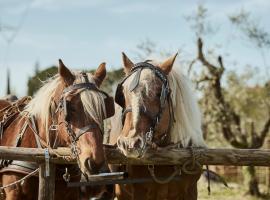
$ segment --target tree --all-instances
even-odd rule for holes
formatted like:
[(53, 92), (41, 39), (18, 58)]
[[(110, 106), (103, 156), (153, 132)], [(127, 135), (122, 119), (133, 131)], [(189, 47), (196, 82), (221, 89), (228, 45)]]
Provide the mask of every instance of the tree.
[(234, 14), (229, 16), (229, 18), (230, 22), (240, 30), (242, 38), (248, 43), (252, 45), (253, 47), (257, 49), (260, 54), (262, 58), (266, 74), (268, 79), (270, 78), (270, 73), (267, 64), (267, 60), (265, 54), (266, 51), (269, 50), (270, 46), (270, 35), (263, 27), (262, 28), (258, 22), (258, 20), (254, 20), (251, 15), (251, 13), (246, 11), (242, 9), (238, 12)]
[(57, 67), (55, 66), (53, 66), (41, 71), (37, 70), (36, 71), (34, 76), (29, 78), (28, 81), (27, 86), (28, 84), (28, 89), (27, 94), (31, 96), (33, 96), (36, 91), (42, 86), (43, 82), (44, 81), (51, 77), (53, 77), (58, 71)]
[[(270, 113), (269, 87), (263, 86), (259, 86), (250, 88), (244, 83), (245, 87), (243, 89), (243, 83), (239, 85), (239, 79), (235, 79), (235, 74), (230, 75), (231, 81), (227, 90), (223, 85), (221, 80), (224, 74), (225, 69), (221, 56), (218, 57), (218, 65), (209, 62), (205, 56), (203, 48), (203, 41), (199, 37), (197, 45), (198, 52), (197, 59), (208, 72), (201, 74), (197, 81), (197, 84), (205, 84), (201, 88), (204, 95), (202, 100), (201, 100), (204, 113), (208, 113), (211, 117), (212, 123), (215, 123), (216, 131), (221, 132), (223, 136), (230, 145), (236, 148), (252, 149), (261, 148), (270, 129)], [(259, 128), (260, 122), (256, 123), (251, 114), (255, 114), (250, 110), (250, 105), (259, 100), (264, 100), (261, 102), (264, 110), (266, 111), (262, 128)], [(249, 186), (249, 194), (257, 196), (261, 196), (259, 189), (254, 167), (252, 166), (247, 168), (249, 174), (249, 178), (248, 182)], [(243, 101), (236, 96), (237, 92), (245, 92), (250, 95), (246, 97), (242, 96)], [(205, 123), (206, 131), (211, 124)], [(258, 98), (252, 98), (252, 95), (259, 95)], [(259, 115), (262, 115), (261, 111)]]
[[(203, 122), (204, 134), (211, 137), (220, 138), (216, 133), (220, 133), (227, 143), (236, 148), (261, 148), (270, 129), (270, 120), (269, 77), (263, 85), (248, 86), (248, 81), (252, 74), (237, 75), (234, 71), (225, 75), (225, 68), (222, 56), (218, 56), (215, 62), (213, 59), (213, 53), (210, 57), (205, 54), (206, 50), (203, 47), (203, 40), (201, 37), (207, 36), (212, 31), (206, 31), (207, 14), (207, 10), (200, 5), (197, 10), (195, 17), (190, 17), (191, 28), (194, 30), (197, 37), (197, 57), (191, 62), (189, 71), (195, 63), (199, 60), (201, 70), (199, 74), (196, 74), (194, 80), (202, 94), (200, 102), (203, 113), (204, 123)], [(244, 12), (229, 16), (231, 23), (240, 29), (245, 38), (261, 51), (264, 48), (269, 46), (269, 34), (259, 27), (258, 24), (252, 22), (250, 15)], [(256, 175), (255, 167), (249, 166), (247, 170), (248, 193), (255, 196), (261, 196)], [(227, 76), (227, 82), (223, 81)]]

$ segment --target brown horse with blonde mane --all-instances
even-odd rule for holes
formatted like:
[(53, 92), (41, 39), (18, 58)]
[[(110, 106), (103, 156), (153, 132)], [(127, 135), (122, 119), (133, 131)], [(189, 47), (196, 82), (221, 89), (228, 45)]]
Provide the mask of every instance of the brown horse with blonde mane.
[[(123, 53), (123, 64), (126, 77), (120, 83), (117, 88), (115, 99), (116, 103), (121, 106), (116, 106), (116, 114), (112, 119), (113, 123), (111, 133), (110, 143), (113, 144), (117, 143), (118, 148), (128, 157), (132, 157), (139, 158), (143, 157), (147, 148), (152, 148), (156, 149), (174, 145), (181, 148), (205, 147), (201, 129), (201, 117), (197, 103), (188, 80), (177, 68), (175, 61), (177, 54), (162, 62), (158, 62), (149, 60), (135, 64)], [(193, 200), (197, 199), (197, 182), (201, 174), (201, 168), (190, 173), (179, 166), (129, 166), (120, 166), (121, 170), (127, 170), (130, 177), (135, 178), (153, 177), (153, 183), (122, 185), (116, 185), (116, 195), (119, 200), (126, 199), (141, 200)], [(174, 181), (170, 178), (176, 175), (180, 176), (180, 180)], [(160, 180), (159, 177), (168, 177), (168, 180)]]
[[(14, 103), (10, 103), (6, 101), (1, 101), (0, 106), (1, 134), (0, 145), (4, 146), (42, 148), (48, 148), (53, 151), (54, 148), (61, 147), (70, 147), (77, 160), (78, 165), (56, 166), (55, 199), (79, 199), (79, 188), (67, 188), (63, 175), (67, 169), (70, 176), (70, 181), (79, 181), (82, 173), (87, 179), (91, 174), (95, 174), (107, 168), (104, 155), (102, 139), (102, 123), (104, 119), (111, 117), (114, 113), (114, 107), (113, 98), (109, 96), (99, 88), (106, 75), (105, 63), (101, 64), (94, 74), (82, 72), (71, 72), (59, 59), (59, 73), (55, 76), (47, 81), (37, 93), (34, 98), (30, 100), (25, 98)], [(15, 182), (33, 171), (38, 167), (35, 163), (6, 160), (0, 160), (0, 182), (3, 187)], [(4, 188), (3, 194), (6, 200), (36, 200), (38, 193), (38, 177), (32, 176), (24, 181), (9, 187)]]

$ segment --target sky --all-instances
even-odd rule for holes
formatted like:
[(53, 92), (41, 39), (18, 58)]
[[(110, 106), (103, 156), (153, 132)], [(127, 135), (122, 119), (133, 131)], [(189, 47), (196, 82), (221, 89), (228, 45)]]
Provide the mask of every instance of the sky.
[[(248, 43), (238, 38), (237, 31), (230, 24), (227, 16), (242, 9), (250, 11), (260, 26), (270, 33), (270, 0), (200, 0), (138, 0), (134, 1), (122, 0), (16, 0), (0, 0), (0, 96), (5, 95), (7, 69), (10, 69), (12, 90), (19, 96), (27, 95), (27, 79), (34, 74), (35, 63), (39, 63), (41, 69), (57, 64), (57, 59), (62, 58), (65, 64), (72, 69), (94, 69), (102, 62), (106, 62), (108, 70), (119, 68), (121, 64), (121, 52), (125, 52), (132, 59), (136, 62), (136, 46), (147, 39), (156, 43), (158, 48), (171, 52), (176, 52), (180, 49), (180, 60), (195, 57), (196, 53), (195, 36), (184, 16), (195, 12), (199, 3), (208, 8), (210, 22), (217, 26), (218, 33), (206, 39), (206, 47), (215, 47), (219, 53), (228, 57), (225, 63), (228, 69), (240, 68), (244, 70), (247, 64), (259, 67), (264, 64), (261, 56), (256, 49)], [(269, 51), (265, 51), (265, 58), (269, 57)], [(265, 61), (269, 67), (270, 59)]]

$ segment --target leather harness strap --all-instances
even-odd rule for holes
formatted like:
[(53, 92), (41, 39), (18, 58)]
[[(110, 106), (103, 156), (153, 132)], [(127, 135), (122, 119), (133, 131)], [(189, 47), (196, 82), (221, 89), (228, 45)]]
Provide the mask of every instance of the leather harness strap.
[(33, 128), (33, 132), (35, 137), (36, 143), (38, 148), (42, 148), (42, 146), (40, 140), (40, 139), (36, 125), (34, 117), (31, 115), (30, 117), (30, 121), (32, 126), (31, 127)]
[(23, 109), (28, 103), (31, 99), (31, 97), (27, 97), (29, 96), (25, 97), (24, 97), (9, 105), (5, 107), (0, 110), (0, 139), (2, 139), (4, 131), (4, 129), (10, 125), (10, 124), (15, 118)]
[[(1, 137), (4, 132), (4, 128), (8, 127), (13, 120), (10, 119), (14, 119), (13, 118), (18, 116), (18, 115), (29, 101), (30, 101), (31, 97), (25, 97), (5, 108), (0, 111), (5, 111), (5, 114), (1, 113), (3, 117), (1, 124)], [(35, 163), (22, 161), (10, 160), (2, 160), (4, 159), (0, 160), (0, 172), (11, 171), (27, 174), (38, 168), (38, 165)], [(29, 118), (27, 118), (24, 123), (19, 132), (15, 140), (14, 147), (19, 147), (21, 144), (22, 140), (27, 128), (30, 127), (29, 121), (28, 123)], [(35, 122), (33, 117), (30, 117), (31, 124), (33, 129), (36, 130)], [(41, 148), (40, 139), (34, 134), (35, 135), (36, 143), (38, 148)]]

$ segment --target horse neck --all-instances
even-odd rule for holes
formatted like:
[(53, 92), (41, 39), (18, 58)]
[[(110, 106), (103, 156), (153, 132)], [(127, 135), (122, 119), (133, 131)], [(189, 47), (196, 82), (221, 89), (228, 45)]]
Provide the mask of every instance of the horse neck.
[[(4, 146), (16, 146), (16, 138), (17, 140), (19, 134), (22, 134), (21, 144), (19, 145), (20, 147), (37, 148), (38, 146), (37, 144), (39, 139), (41, 145), (46, 148), (49, 143), (47, 142), (46, 131), (45, 127), (41, 124), (41, 120), (37, 118), (32, 118), (27, 115), (22, 114), (18, 114), (17, 116), (4, 130), (2, 138), (0, 141), (0, 144)], [(54, 138), (50, 137), (51, 141), (54, 141)], [(24, 131), (24, 125), (25, 127), (27, 123), (27, 127)], [(59, 134), (54, 134), (55, 137)]]
[(8, 101), (4, 100), (0, 100), (0, 110), (6, 107), (11, 105), (12, 104)]
[(35, 137), (33, 133), (33, 132), (29, 126), (23, 131), (24, 124), (27, 123), (27, 119), (26, 117), (19, 114), (18, 115), (4, 130), (1, 141), (1, 145), (6, 146), (16, 146), (16, 139), (17, 139), (19, 134), (22, 134), (22, 137), (20, 145), (17, 146), (24, 147), (34, 148), (37, 146), (36, 143)]

